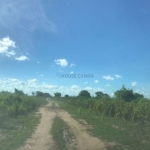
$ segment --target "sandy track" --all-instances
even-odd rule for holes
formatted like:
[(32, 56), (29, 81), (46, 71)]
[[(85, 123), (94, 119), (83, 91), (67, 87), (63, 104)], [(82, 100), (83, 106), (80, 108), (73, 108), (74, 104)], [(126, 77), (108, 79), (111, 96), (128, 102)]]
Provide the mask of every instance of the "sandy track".
[(54, 116), (55, 118), (56, 113), (52, 111), (48, 111), (47, 108), (48, 106), (49, 108), (51, 104), (50, 102), (47, 106), (47, 107), (44, 107), (40, 108), (39, 112), (41, 113), (42, 117), (40, 123), (37, 127), (35, 131), (31, 137), (32, 138), (30, 138), (26, 141), (25, 145), (21, 146), (18, 150), (51, 150), (55, 149), (55, 144), (53, 140), (52, 135), (50, 135), (50, 130), (52, 126), (53, 120)]
[(69, 113), (63, 110), (60, 110), (58, 113), (58, 117), (59, 115), (61, 119), (62, 119), (70, 126), (71, 130), (74, 134), (76, 138), (74, 140), (77, 150), (105, 150), (105, 146), (103, 142), (99, 139), (90, 135), (86, 132), (86, 127), (75, 120), (73, 119)]
[(17, 150), (57, 150), (55, 146), (55, 143), (52, 138), (52, 135), (50, 135), (50, 130), (52, 126), (53, 120), (53, 119), (56, 115), (60, 117), (62, 119), (70, 126), (71, 130), (75, 136), (75, 138), (70, 142), (66, 144), (70, 144), (66, 147), (71, 147), (67, 149), (70, 150), (74, 147), (75, 144), (76, 150), (106, 150), (105, 145), (101, 140), (97, 138), (92, 136), (86, 132), (86, 126), (79, 123), (79, 122), (72, 118), (72, 116), (67, 112), (59, 108), (58, 104), (55, 104), (55, 108), (50, 107), (52, 106), (51, 102), (44, 108), (40, 108), (40, 112), (42, 115), (42, 117), (40, 123), (37, 127), (37, 128), (33, 134), (32, 137), (27, 140), (24, 146), (21, 147)]

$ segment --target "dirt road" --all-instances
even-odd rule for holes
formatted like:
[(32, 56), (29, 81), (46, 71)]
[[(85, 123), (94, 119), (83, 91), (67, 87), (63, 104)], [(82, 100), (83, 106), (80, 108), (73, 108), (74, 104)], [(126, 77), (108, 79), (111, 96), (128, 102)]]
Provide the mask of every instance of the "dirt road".
[(55, 143), (53, 140), (52, 135), (50, 135), (50, 131), (53, 123), (53, 119), (55, 116), (59, 116), (62, 119), (70, 126), (71, 130), (75, 136), (75, 138), (70, 142), (72, 143), (67, 143), (68, 145), (68, 150), (70, 150), (72, 149), (72, 145), (75, 145), (76, 146), (76, 150), (106, 150), (105, 145), (101, 140), (97, 138), (92, 136), (86, 132), (86, 127), (74, 119), (72, 117), (69, 113), (59, 108), (58, 104), (55, 104), (55, 108), (53, 110), (52, 105), (52, 103), (50, 102), (47, 106), (40, 108), (40, 112), (42, 115), (42, 117), (40, 123), (37, 127), (31, 138), (26, 141), (25, 145), (21, 146), (18, 150), (57, 150), (55, 144)]

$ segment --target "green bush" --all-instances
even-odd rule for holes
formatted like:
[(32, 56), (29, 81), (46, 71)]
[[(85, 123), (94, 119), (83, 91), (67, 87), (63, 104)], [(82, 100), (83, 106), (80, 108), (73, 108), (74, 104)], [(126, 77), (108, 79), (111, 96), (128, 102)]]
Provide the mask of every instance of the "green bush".
[(125, 102), (125, 101), (121, 99), (111, 98), (111, 99), (106, 97), (100, 98), (92, 98), (86, 99), (82, 97), (77, 97), (75, 98), (70, 98), (69, 103), (78, 107), (82, 107), (95, 111), (101, 115), (106, 116), (112, 117), (116, 117), (116, 119), (122, 119), (127, 121), (131, 121), (144, 125), (149, 125), (150, 123), (150, 102), (149, 100), (141, 99), (137, 101)]
[(7, 115), (16, 116), (21, 114), (25, 114), (34, 110), (41, 105), (46, 104), (46, 102), (45, 98), (30, 96), (17, 94), (7, 93), (0, 93), (0, 113), (7, 114)]

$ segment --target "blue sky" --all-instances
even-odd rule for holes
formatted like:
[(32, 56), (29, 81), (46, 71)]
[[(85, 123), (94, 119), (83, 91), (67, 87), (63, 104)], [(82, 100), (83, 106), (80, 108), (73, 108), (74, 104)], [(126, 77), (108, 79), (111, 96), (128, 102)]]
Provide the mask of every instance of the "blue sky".
[[(95, 0), (91, 1), (83, 0), (70, 1), (66, 0), (28, 0), (24, 1), (20, 0), (15, 1), (7, 0), (1, 0), (0, 13), (0, 90), (14, 91), (14, 87), (24, 91), (29, 94), (33, 91), (38, 91), (49, 92), (52, 96), (54, 92), (61, 92), (62, 94), (77, 95), (81, 90), (86, 89), (93, 95), (97, 91), (102, 91), (111, 95), (123, 85), (127, 88), (132, 89), (136, 92), (143, 94), (147, 97), (150, 97), (150, 70), (149, 66), (150, 62), (149, 55), (150, 57), (150, 8), (149, 10), (150, 0), (125, 1), (115, 0)], [(75, 75), (77, 78), (69, 78), (68, 75)], [(93, 76), (91, 77), (86, 77), (87, 73)], [(67, 75), (65, 78), (59, 76)], [(82, 74), (84, 77), (80, 78)]]

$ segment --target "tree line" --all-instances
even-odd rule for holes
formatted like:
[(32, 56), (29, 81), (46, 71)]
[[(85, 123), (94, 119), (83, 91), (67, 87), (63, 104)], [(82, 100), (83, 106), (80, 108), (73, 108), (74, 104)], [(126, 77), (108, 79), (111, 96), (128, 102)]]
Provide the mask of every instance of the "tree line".
[[(122, 88), (114, 92), (114, 94), (113, 98), (121, 99), (122, 100), (128, 102), (135, 101), (133, 100), (145, 99), (143, 94), (135, 93), (134, 93), (132, 89), (127, 89), (123, 84)], [(53, 96), (48, 93), (43, 92), (39, 91), (35, 91), (37, 92), (32, 92), (32, 96), (41, 97), (51, 97), (58, 98), (62, 97), (62, 94), (59, 92), (54, 93), (54, 96)], [(86, 90), (81, 90), (77, 96), (73, 96), (76, 97), (80, 97), (87, 98), (87, 99), (92, 97), (90, 93)], [(103, 91), (99, 91), (95, 92), (95, 97), (98, 98), (102, 98), (107, 97), (105, 98), (111, 99), (111, 97), (106, 93), (101, 92)], [(21, 95), (28, 95), (26, 94), (21, 90), (19, 90), (15, 88), (15, 90), (14, 94)], [(67, 94), (63, 96), (66, 98), (72, 97)], [(3, 91), (0, 93), (8, 93), (10, 92)]]
[[(129, 89), (125, 88), (124, 84), (121, 89), (120, 89), (115, 92), (114, 93), (113, 99), (114, 98), (119, 99), (125, 101), (125, 102), (129, 102), (142, 99), (146, 99), (143, 94), (135, 93), (134, 93), (132, 89)], [(77, 97), (81, 97), (87, 99), (92, 97), (90, 93), (90, 92), (87, 91), (87, 90), (84, 90), (80, 91)], [(104, 98), (111, 99), (111, 97), (106, 93), (101, 92), (103, 91), (97, 91), (96, 93), (95, 91), (96, 98)], [(61, 93), (55, 93), (55, 96), (53, 97), (61, 97)], [(65, 98), (70, 97), (69, 95), (66, 95), (64, 96)]]

